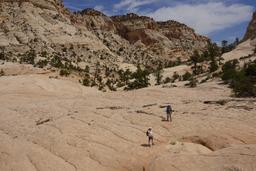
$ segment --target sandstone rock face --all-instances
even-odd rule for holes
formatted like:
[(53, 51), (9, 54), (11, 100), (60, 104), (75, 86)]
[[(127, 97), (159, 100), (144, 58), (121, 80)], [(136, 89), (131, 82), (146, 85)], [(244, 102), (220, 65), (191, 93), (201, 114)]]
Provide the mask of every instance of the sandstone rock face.
[(75, 63), (78, 61), (93, 65), (99, 61), (105, 65), (118, 67), (123, 62), (137, 65), (138, 63), (150, 66), (156, 66), (160, 62), (167, 66), (170, 61), (174, 61), (178, 58), (185, 60), (192, 54), (194, 50), (203, 50), (208, 43), (208, 39), (195, 33), (193, 29), (174, 21), (164, 22), (157, 22), (150, 18), (133, 14), (129, 14), (122, 16), (109, 17), (98, 11), (92, 9), (88, 9), (75, 13), (68, 11), (59, 0), (2, 0), (0, 3), (0, 43), (1, 49), (14, 55), (33, 49), (39, 52), (45, 51), (49, 53), (56, 53), (64, 58), (69, 59)]
[(203, 36), (196, 34), (194, 30), (190, 28), (185, 25), (175, 21), (159, 22), (154, 21), (152, 18), (137, 15), (132, 13), (133, 14), (129, 14), (122, 16), (117, 16), (111, 17), (116, 24), (119, 35), (126, 39), (131, 43), (135, 43), (138, 41), (140, 41), (156, 54), (165, 58), (177, 58), (179, 57), (185, 59), (192, 55), (194, 50), (201, 50), (205, 48), (209, 40), (209, 39)]
[(14, 1), (6, 0), (0, 2), (0, 45), (10, 58), (15, 57), (19, 54), (23, 54), (32, 49), (39, 53), (43, 52), (47, 52), (49, 56), (58, 54), (62, 59), (67, 59), (72, 62), (76, 63), (81, 61), (85, 62), (89, 65), (95, 66), (102, 56), (109, 59), (104, 61), (108, 66), (113, 66), (117, 61), (118, 56), (112, 53), (95, 34), (91, 32), (80, 22), (76, 15), (67, 10), (60, 1), (52, 0), (38, 0)]
[(175, 52), (175, 50), (182, 52), (184, 56), (189, 56), (194, 53), (193, 52), (195, 49), (200, 50), (206, 46), (206, 44), (209, 40), (209, 39), (203, 36), (196, 34), (194, 30), (185, 25), (175, 21), (169, 21), (165, 22), (158, 22), (160, 30), (160, 32), (168, 38), (174, 44), (173, 48)]
[(253, 17), (250, 23), (249, 24), (248, 29), (247, 27), (247, 31), (244, 37), (244, 40), (252, 39), (256, 38), (256, 12), (254, 12)]
[(86, 26), (89, 30), (95, 30), (110, 31), (115, 32), (116, 30), (116, 29), (113, 22), (109, 17), (102, 13), (93, 9), (86, 9), (82, 11), (77, 13), (78, 18), (84, 22)]
[(118, 31), (118, 34), (129, 41), (129, 42), (134, 43), (140, 40), (145, 44), (148, 45), (151, 43), (150, 40), (146, 40), (151, 38), (146, 34), (146, 30), (155, 30), (157, 29), (157, 25), (155, 21), (152, 19), (148, 17), (141, 17), (135, 14), (131, 13), (129, 14), (122, 16), (113, 16), (112, 19), (115, 23)]

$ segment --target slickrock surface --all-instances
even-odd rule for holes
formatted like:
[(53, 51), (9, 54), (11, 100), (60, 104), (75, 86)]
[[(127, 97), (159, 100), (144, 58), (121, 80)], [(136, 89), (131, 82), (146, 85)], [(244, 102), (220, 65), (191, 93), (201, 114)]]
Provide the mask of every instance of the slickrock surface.
[[(143, 170), (143, 166), (147, 170), (203, 170), (232, 170), (236, 169), (252, 171), (256, 169), (255, 163), (256, 159), (256, 118), (255, 99), (235, 99), (230, 97), (230, 90), (222, 85), (215, 81), (200, 85), (198, 88), (192, 89), (182, 87), (170, 88), (153, 87), (137, 91), (125, 92), (103, 93), (91, 88), (86, 88), (67, 80), (50, 79), (44, 75), (22, 75), (18, 76), (4, 76), (0, 78), (0, 140), (0, 170), (30, 171), (39, 170), (59, 171), (114, 170)], [(173, 115), (173, 123), (164, 122), (164, 108), (159, 108), (171, 102), (175, 111)], [(145, 133), (148, 127), (153, 127), (155, 138), (155, 145), (151, 148), (147, 147), (147, 139)]]

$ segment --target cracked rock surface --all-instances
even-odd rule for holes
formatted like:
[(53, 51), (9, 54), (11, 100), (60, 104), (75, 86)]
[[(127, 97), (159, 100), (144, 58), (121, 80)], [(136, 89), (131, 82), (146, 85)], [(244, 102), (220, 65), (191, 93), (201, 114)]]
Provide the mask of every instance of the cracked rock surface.
[[(7, 171), (67, 171), (114, 170), (118, 171), (137, 170), (149, 170), (153, 171), (164, 170), (172, 171), (179, 170), (235, 170), (245, 170), (252, 171), (256, 169), (255, 163), (256, 159), (256, 112), (254, 99), (234, 99), (230, 97), (230, 90), (214, 81), (203, 84), (196, 88), (192, 89), (182, 87), (170, 88), (152, 87), (140, 90), (127, 92), (114, 92), (102, 93), (93, 88), (85, 88), (76, 83), (66, 80), (51, 79), (44, 75), (30, 75), (6, 76), (0, 78), (0, 161), (0, 170)], [(173, 117), (173, 123), (164, 122), (165, 115), (163, 106), (170, 102), (175, 110)], [(155, 135), (155, 144), (152, 148), (147, 147), (147, 139), (145, 133), (148, 127), (152, 127)], [(203, 103), (207, 101), (223, 101), (228, 101), (223, 105), (216, 103)], [(247, 106), (247, 108), (240, 107)]]

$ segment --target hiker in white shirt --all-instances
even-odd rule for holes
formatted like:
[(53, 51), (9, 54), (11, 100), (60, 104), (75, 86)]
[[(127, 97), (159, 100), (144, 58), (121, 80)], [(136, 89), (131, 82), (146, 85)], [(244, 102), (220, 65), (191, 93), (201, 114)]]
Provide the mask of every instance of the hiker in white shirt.
[(152, 128), (149, 128), (146, 133), (146, 134), (148, 137), (148, 144), (151, 148), (151, 145), (154, 145), (153, 141), (154, 137), (153, 139), (153, 133)]

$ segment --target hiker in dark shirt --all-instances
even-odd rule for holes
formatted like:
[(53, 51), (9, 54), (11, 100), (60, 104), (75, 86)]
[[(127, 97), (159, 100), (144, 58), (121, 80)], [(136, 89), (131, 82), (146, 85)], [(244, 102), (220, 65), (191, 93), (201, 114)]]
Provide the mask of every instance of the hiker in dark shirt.
[(166, 107), (167, 121), (173, 122), (172, 121), (172, 113), (173, 111), (171, 105), (169, 105)]

